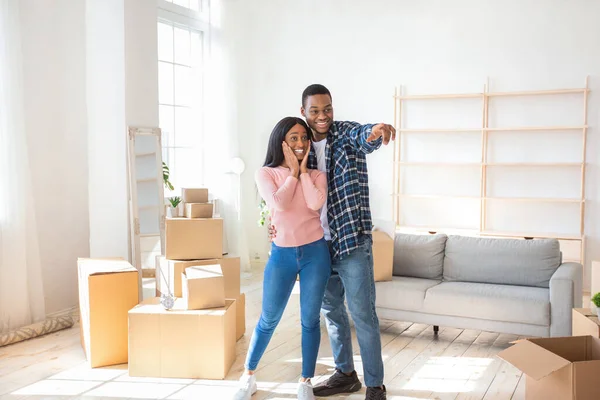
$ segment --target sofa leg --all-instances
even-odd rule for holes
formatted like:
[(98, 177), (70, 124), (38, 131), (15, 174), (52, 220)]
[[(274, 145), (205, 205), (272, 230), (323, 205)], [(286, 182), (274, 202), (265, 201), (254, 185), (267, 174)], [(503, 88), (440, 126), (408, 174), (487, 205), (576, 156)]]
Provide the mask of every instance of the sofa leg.
[(433, 327), (434, 334), (437, 335), (439, 331), (439, 326), (435, 325)]

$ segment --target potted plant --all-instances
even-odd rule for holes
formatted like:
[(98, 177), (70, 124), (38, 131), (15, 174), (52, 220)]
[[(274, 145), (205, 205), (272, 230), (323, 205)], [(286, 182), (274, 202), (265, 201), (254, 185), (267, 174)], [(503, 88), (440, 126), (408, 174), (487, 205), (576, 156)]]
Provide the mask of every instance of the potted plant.
[(591, 298), (591, 302), (593, 303), (596, 309), (595, 310), (596, 316), (597, 314), (600, 319), (600, 292), (598, 292)]
[(179, 209), (178, 207), (181, 202), (181, 198), (178, 196), (174, 196), (169, 198), (170, 207), (169, 207), (167, 211), (167, 215), (170, 219), (171, 218), (179, 217)]
[(265, 224), (269, 218), (269, 210), (266, 204), (265, 200), (261, 199), (261, 200), (258, 207), (260, 211), (260, 217), (258, 221), (258, 225), (261, 226), (265, 226)]
[(165, 187), (166, 188), (172, 191), (174, 190), (174, 186), (172, 184), (169, 179), (170, 175), (170, 171), (169, 168), (165, 162), (163, 160), (162, 164), (163, 176), (163, 180)]

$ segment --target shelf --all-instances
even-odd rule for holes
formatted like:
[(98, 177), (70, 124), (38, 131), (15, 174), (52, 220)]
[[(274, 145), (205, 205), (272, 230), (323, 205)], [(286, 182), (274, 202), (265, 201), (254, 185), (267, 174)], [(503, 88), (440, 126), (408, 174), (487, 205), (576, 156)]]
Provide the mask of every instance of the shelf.
[(485, 128), (481, 128), (484, 130), (490, 132), (498, 132), (521, 131), (553, 131), (572, 130), (577, 131), (575, 130), (580, 130), (587, 129), (588, 125), (583, 125), (581, 126), (546, 126), (538, 127), (534, 126), (526, 127), (507, 127)]
[(432, 128), (405, 128), (397, 129), (397, 132), (420, 133), (447, 133), (480, 132), (484, 131), (491, 132), (508, 132), (515, 131), (513, 132), (536, 131), (577, 131), (587, 129), (588, 125), (583, 125), (581, 126), (541, 126), (519, 127), (514, 127), (476, 128), (438, 128), (440, 129)]
[(476, 162), (470, 163), (461, 163), (449, 162), (445, 163), (441, 162), (442, 163), (434, 162), (411, 162), (399, 161), (401, 162), (396, 161), (395, 164), (413, 166), (480, 166), (483, 164), (479, 162), (475, 163)]
[(152, 178), (144, 178), (136, 179), (137, 182), (149, 182), (158, 180), (158, 178), (154, 177)]
[(154, 156), (156, 156), (156, 152), (146, 152), (144, 153), (138, 153), (134, 155), (137, 157)]
[(395, 230), (399, 232), (409, 233), (410, 232), (426, 232), (447, 233), (460, 233), (464, 235), (476, 236), (480, 232), (475, 228), (452, 228), (446, 227), (444, 228), (440, 227), (424, 226), (413, 226), (399, 225), (401, 226), (396, 226)]
[[(586, 151), (588, 123), (589, 76), (585, 78), (585, 87), (580, 87), (551, 90), (531, 90), (496, 92), (489, 91), (489, 83), (484, 84), (481, 93), (476, 93), (406, 95), (401, 86), (400, 91), (396, 88), (394, 99), (394, 122), (400, 137), (405, 132), (419, 138), (418, 134), (440, 133), (436, 137), (446, 137), (464, 142), (465, 155), (457, 160), (445, 160), (454, 156), (443, 143), (433, 143), (430, 139), (426, 144), (440, 150), (439, 155), (432, 156), (430, 161), (420, 161), (406, 152), (406, 148), (411, 146), (410, 142), (398, 144), (394, 152), (394, 177), (393, 212), (398, 232), (440, 232), (482, 237), (529, 238), (555, 238), (563, 242), (583, 243), (585, 236), (586, 175), (587, 171)], [(532, 104), (544, 105), (536, 100), (536, 96), (545, 101), (549, 100), (548, 96), (569, 95), (565, 98), (553, 98), (557, 103), (581, 97), (583, 105), (582, 119), (555, 121), (564, 125), (552, 125), (552, 121), (538, 121), (537, 124), (551, 123), (547, 126), (535, 126), (536, 122), (527, 120), (516, 122), (527, 126), (490, 126), (490, 111), (495, 117), (496, 110), (492, 108), (498, 98), (519, 108), (518, 97), (531, 96)], [(473, 211), (478, 211), (478, 221), (473, 221), (477, 225), (468, 228), (428, 226), (401, 226), (403, 205), (428, 201), (418, 199), (442, 199), (429, 202), (454, 204), (452, 199), (478, 201), (482, 203)], [(547, 172), (553, 174), (559, 171), (578, 176), (570, 178), (580, 184), (577, 192), (568, 194), (577, 198), (560, 198), (561, 193), (555, 194), (539, 191), (540, 197), (530, 197), (526, 186), (507, 197), (490, 196), (490, 182), (496, 182), (498, 172), (524, 174)], [(513, 232), (490, 229), (489, 213), (503, 217), (506, 207), (537, 208), (544, 205), (578, 210), (578, 217), (572, 216), (571, 222), (578, 220), (577, 228), (566, 234), (557, 232), (562, 226), (555, 227), (556, 231), (541, 233), (546, 230), (542, 223), (544, 218), (552, 218), (552, 210), (536, 217), (522, 221), (523, 225)], [(431, 125), (439, 124), (444, 127), (419, 126), (413, 129), (406, 119), (403, 100), (447, 100), (434, 103), (441, 106), (454, 104), (452, 99), (475, 99), (468, 105), (482, 104), (476, 114), (465, 110), (472, 119), (442, 120), (432, 120)], [(479, 187), (478, 196), (466, 195), (475, 191), (456, 188), (450, 191), (456, 195), (432, 194), (414, 194), (402, 193), (403, 182), (418, 171), (431, 172), (444, 171), (444, 176), (451, 181), (460, 182), (462, 176), (456, 174), (461, 171), (479, 172)], [(581, 140), (581, 147), (577, 146), (579, 157), (573, 158), (573, 162), (560, 159), (561, 146), (557, 144), (545, 151), (546, 156), (533, 159), (529, 157), (524, 159), (494, 156), (494, 154), (513, 154), (513, 149), (502, 147), (492, 139), (507, 137), (511, 131), (515, 137), (526, 137), (541, 142), (557, 135), (564, 139)], [(481, 133), (480, 148), (475, 149), (467, 132)], [(424, 219), (418, 214), (414, 222), (418, 221), (437, 223), (438, 218)], [(472, 127), (459, 128), (460, 121), (474, 121), (466, 124)], [(404, 166), (424, 166), (422, 170), (407, 168), (403, 171)], [(584, 249), (581, 248), (581, 259), (585, 260)], [(426, 103), (418, 103), (418, 107), (427, 107)], [(521, 228), (531, 230), (527, 232), (517, 232)], [(485, 207), (487, 201), (496, 207)], [(540, 188), (547, 188), (546, 184), (539, 183)], [(479, 128), (472, 126), (481, 120)], [(553, 109), (546, 109), (546, 113), (552, 114)], [(569, 140), (569, 149), (575, 144)], [(470, 158), (476, 162), (463, 162)], [(575, 258), (579, 252), (569, 255)], [(463, 220), (453, 221), (459, 225)], [(462, 169), (451, 167), (467, 167)]]
[(580, 167), (584, 165), (583, 163), (484, 163), (484, 165), (488, 166), (513, 167)]
[(551, 95), (574, 94), (582, 94), (590, 90), (586, 88), (574, 88), (572, 89), (546, 90), (534, 91), (526, 91), (504, 92), (490, 92), (486, 93), (486, 96), (491, 97), (508, 97), (512, 96), (514, 97), (521, 96), (544, 95)]
[(434, 199), (460, 199), (479, 200), (482, 198), (479, 196), (471, 196), (449, 195), (428, 195), (422, 194), (424, 195), (416, 194), (395, 194), (395, 196), (406, 198), (411, 198)]
[(421, 100), (442, 99), (446, 99), (469, 98), (480, 98), (484, 96), (484, 93), (464, 93), (460, 94), (443, 94), (421, 95), (414, 95), (394, 96), (394, 98), (402, 100)]
[(549, 90), (529, 91), (496, 92), (474, 93), (445, 94), (415, 95), (393, 96), (394, 98), (402, 100), (421, 100), (444, 99), (472, 98), (491, 97), (518, 97), (522, 96), (545, 95), (583, 94), (590, 91), (588, 88), (574, 88), (572, 89)]
[(481, 128), (442, 128), (438, 129), (432, 128), (413, 128), (415, 129), (407, 128), (397, 129), (397, 132), (403, 132), (426, 133), (451, 133), (474, 132), (481, 132), (484, 130)]
[(532, 238), (552, 238), (570, 240), (581, 240), (583, 236), (570, 234), (546, 233), (520, 232), (497, 232), (488, 230), (480, 232), (480, 235), (485, 236), (513, 237)]
[(139, 206), (138, 209), (141, 210), (150, 209), (154, 209), (159, 207), (159, 205), (147, 205), (143, 206)]
[(522, 198), (500, 197), (484, 197), (485, 200), (511, 201), (524, 202), (546, 202), (569, 203), (584, 203), (586, 199), (580, 199), (558, 198)]
[(454, 232), (472, 236), (493, 236), (511, 238), (555, 238), (561, 240), (583, 240), (582, 236), (565, 234), (541, 233), (511, 232), (480, 231), (474, 228), (473, 229), (465, 228), (432, 227), (412, 226), (405, 226), (401, 225), (396, 227), (396, 231), (401, 232), (431, 232), (451, 234)]

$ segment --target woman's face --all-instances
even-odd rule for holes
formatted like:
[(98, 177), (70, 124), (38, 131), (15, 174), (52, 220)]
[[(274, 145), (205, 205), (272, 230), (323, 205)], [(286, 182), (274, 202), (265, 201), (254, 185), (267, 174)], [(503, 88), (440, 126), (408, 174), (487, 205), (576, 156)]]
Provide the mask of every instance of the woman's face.
[(309, 138), (308, 134), (302, 125), (297, 124), (290, 129), (287, 133), (285, 137), (285, 141), (292, 150), (296, 156), (298, 160), (303, 160), (305, 156), (308, 149)]

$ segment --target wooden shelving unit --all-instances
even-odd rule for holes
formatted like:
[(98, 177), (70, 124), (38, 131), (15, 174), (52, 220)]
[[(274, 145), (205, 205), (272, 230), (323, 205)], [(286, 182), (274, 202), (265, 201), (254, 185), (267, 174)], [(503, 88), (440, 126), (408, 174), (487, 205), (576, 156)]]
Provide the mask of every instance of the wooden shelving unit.
[[(564, 260), (584, 262), (585, 232), (585, 189), (587, 134), (587, 115), (589, 88), (587, 76), (584, 87), (552, 90), (500, 92), (490, 92), (486, 83), (481, 93), (407, 95), (403, 94), (403, 87), (396, 87), (394, 94), (394, 122), (397, 132), (394, 148), (394, 168), (393, 179), (394, 197), (393, 214), (398, 229), (402, 231), (440, 232), (459, 231), (476, 235), (530, 239), (535, 238), (559, 238)], [(581, 125), (520, 126), (489, 126), (490, 114), (490, 104), (497, 98), (548, 96), (560, 96), (563, 95), (582, 95), (583, 105)], [(581, 135), (581, 158), (579, 162), (565, 162), (560, 160), (543, 162), (493, 162), (489, 160), (490, 134), (502, 135), (506, 132), (521, 132), (525, 135), (531, 132), (563, 132), (575, 135)], [(531, 227), (532, 232), (527, 231), (519, 232), (493, 230), (489, 227), (487, 210), (490, 202), (502, 202), (516, 204), (545, 204), (549, 203), (566, 206), (579, 203), (579, 228), (577, 233), (562, 233), (537, 231), (535, 226)], [(489, 174), (496, 168), (514, 168), (525, 170), (529, 168), (569, 169), (580, 168), (579, 197), (531, 196), (495, 196), (488, 194)], [(402, 159), (403, 136), (408, 135), (442, 134), (446, 135), (463, 134), (480, 134), (481, 153), (477, 155), (478, 162), (418, 161), (409, 161)], [(436, 200), (479, 200), (480, 210), (478, 229), (467, 229), (433, 224), (436, 226), (410, 226), (403, 224), (401, 210), (404, 202), (409, 199)], [(465, 128), (442, 127), (438, 128), (412, 128), (406, 125), (406, 103), (410, 101), (442, 100), (459, 101), (462, 99), (481, 99), (481, 126)], [(460, 167), (479, 168), (480, 186), (478, 196), (467, 194), (410, 194), (403, 191), (403, 176), (404, 168), (415, 166), (430, 168)]]

